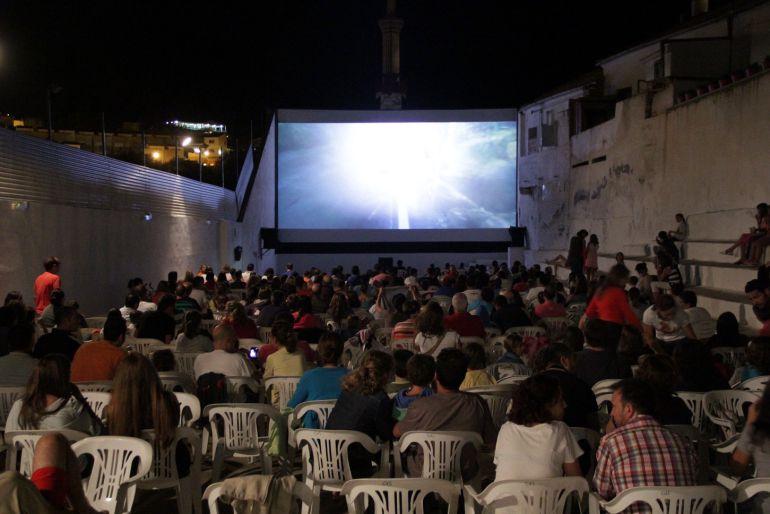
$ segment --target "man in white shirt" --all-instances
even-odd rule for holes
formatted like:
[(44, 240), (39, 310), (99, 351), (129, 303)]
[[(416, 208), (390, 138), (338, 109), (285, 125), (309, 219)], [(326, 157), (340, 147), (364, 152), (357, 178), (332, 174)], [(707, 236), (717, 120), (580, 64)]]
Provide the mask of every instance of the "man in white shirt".
[(642, 322), (645, 343), (652, 348), (656, 339), (664, 344), (669, 345), (689, 339), (696, 339), (695, 335), (690, 324), (689, 318), (685, 312), (677, 306), (674, 298), (670, 295), (662, 295), (659, 300), (644, 312)]
[(193, 278), (192, 288), (189, 294), (189, 297), (197, 302), (201, 309), (201, 312), (206, 312), (208, 309), (208, 302), (206, 293), (204, 285), (204, 277), (197, 276)]
[(687, 290), (682, 292), (680, 296), (685, 312), (688, 316), (694, 333), (698, 340), (709, 340), (715, 333), (716, 327), (716, 323), (707, 310), (697, 306), (697, 295), (692, 291)]
[(215, 327), (213, 335), (214, 350), (200, 355), (194, 360), (194, 371), (196, 380), (206, 373), (217, 373), (229, 377), (253, 377), (252, 366), (247, 362), (245, 357), (238, 352), (238, 338), (232, 326), (222, 324)]
[(7, 335), (7, 341), (10, 354), (0, 357), (0, 386), (9, 387), (25, 387), (31, 374), (37, 364), (37, 359), (34, 359), (31, 354), (35, 335), (34, 326), (26, 324), (20, 324), (11, 328)]
[(129, 292), (126, 297), (124, 306), (119, 309), (121, 315), (126, 322), (127, 323), (131, 323), (131, 316), (137, 312), (138, 307), (140, 303), (140, 299), (138, 295), (133, 292)]

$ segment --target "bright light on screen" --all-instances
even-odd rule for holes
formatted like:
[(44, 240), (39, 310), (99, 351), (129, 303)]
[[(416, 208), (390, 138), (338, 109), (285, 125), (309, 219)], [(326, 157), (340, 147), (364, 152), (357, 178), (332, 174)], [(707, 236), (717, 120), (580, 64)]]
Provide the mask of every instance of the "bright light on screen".
[(509, 122), (280, 123), (278, 133), (278, 220), (280, 228), (321, 229), (436, 229), (501, 228), (516, 225), (516, 123)]

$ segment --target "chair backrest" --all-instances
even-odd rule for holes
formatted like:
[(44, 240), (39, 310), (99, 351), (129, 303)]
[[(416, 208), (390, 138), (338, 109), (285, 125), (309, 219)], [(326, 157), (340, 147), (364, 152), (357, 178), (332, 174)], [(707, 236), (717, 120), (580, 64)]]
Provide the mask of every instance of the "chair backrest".
[(189, 427), (199, 420), (201, 415), (201, 407), (199, 399), (193, 394), (181, 392), (174, 392), (180, 407), (180, 416), (179, 425), (180, 427), (184, 426)]
[(736, 503), (742, 503), (748, 501), (757, 494), (762, 493), (770, 493), (770, 478), (756, 478), (741, 481), (730, 493), (731, 499)]
[(226, 377), (229, 401), (233, 403), (242, 403), (246, 401), (246, 389), (250, 390), (253, 394), (258, 395), (261, 389), (258, 382), (253, 377)]
[(546, 335), (546, 331), (544, 328), (536, 326), (526, 326), (522, 327), (512, 327), (505, 331), (505, 335), (516, 334), (522, 337), (537, 337), (541, 336)]
[(431, 301), (438, 303), (443, 309), (445, 314), (447, 314), (451, 305), (451, 297), (442, 295), (435, 295), (431, 297)]
[(545, 325), (547, 334), (551, 340), (559, 340), (564, 334), (568, 326), (570, 326), (571, 322), (569, 318), (565, 316), (561, 317), (545, 317), (540, 319)]
[(734, 368), (742, 366), (746, 359), (746, 351), (745, 347), (718, 347), (711, 349), (711, 354), (720, 356), (725, 364)]
[[(269, 405), (250, 403), (235, 403), (231, 404), (213, 404), (206, 407), (203, 414), (209, 419), (213, 448), (221, 442), (227, 450), (252, 450), (267, 447), (270, 443), (270, 436), (267, 423), (260, 423), (259, 418), (267, 417), (281, 428), (282, 424), (282, 418), (276, 409)], [(220, 434), (219, 421), (224, 432)]]
[(423, 457), (422, 478), (433, 478), (458, 483), (462, 482), (462, 474), (461, 457), (463, 448), (469, 444), (478, 449), (484, 443), (481, 437), (477, 432), (461, 431), (411, 431), (403, 434), (394, 448), (394, 457), (397, 476), (402, 475), (401, 452), (406, 450), (410, 445), (415, 444), (422, 450)]
[(353, 478), (350, 467), (348, 453), (349, 447), (353, 444), (360, 444), (364, 449), (373, 454), (381, 450), (381, 447), (365, 434), (360, 432), (344, 430), (329, 430), (301, 429), (296, 432), (296, 446), (306, 452), (307, 458), (303, 458), (306, 478), (321, 485), (340, 485)]
[(502, 377), (497, 380), (497, 385), (510, 384), (514, 384), (526, 380), (530, 375), (507, 375)]
[(202, 353), (200, 352), (174, 352), (174, 356), (176, 361), (176, 368), (179, 373), (187, 376), (194, 380), (195, 380), (194, 368), (194, 364), (196, 357)]
[(14, 403), (24, 395), (25, 389), (24, 387), (0, 387), (0, 429), (4, 429), (8, 415)]
[(474, 501), (482, 507), (482, 514), (490, 514), (498, 512), (510, 512), (513, 506), (517, 514), (563, 514), (568, 498), (574, 494), (582, 497), (588, 493), (589, 485), (584, 477), (559, 477), (553, 478), (527, 481), (507, 480), (492, 483), (481, 493), (475, 494), (471, 488), (466, 485), (465, 492), (466, 512), (474, 513), (473, 506)]
[(89, 381), (85, 382), (76, 382), (74, 383), (82, 393), (89, 392), (110, 392), (112, 389), (112, 381)]
[(6, 457), (6, 470), (15, 470), (26, 477), (30, 477), (32, 473), (32, 465), (35, 446), (37, 442), (43, 435), (51, 433), (60, 433), (71, 443), (87, 438), (89, 434), (67, 429), (59, 429), (55, 430), (33, 430), (13, 431), (5, 433), (5, 441), (10, 445)]
[[(217, 482), (208, 486), (202, 498), (208, 503), (209, 510), (209, 514), (220, 514), (219, 502), (228, 503), (230, 499), (223, 494), (224, 486), (224, 482)], [(292, 489), (292, 498), (299, 500), (307, 507), (308, 511), (313, 512), (313, 505), (318, 499), (314, 498), (312, 490), (308, 486), (301, 482), (295, 482)], [(253, 478), (257, 479), (260, 477), (256, 476)]]
[(473, 336), (460, 336), (459, 338), (460, 342), (460, 346), (463, 347), (466, 345), (473, 343), (477, 343), (484, 347), (485, 345), (485, 339), (481, 337)]
[[(405, 479), (362, 479), (350, 480), (343, 486), (342, 491), (346, 498), (349, 514), (364, 514), (370, 512), (374, 514), (421, 514), (425, 513), (424, 504), (426, 497), (437, 494), (447, 502), (447, 514), (453, 514), (457, 513), (460, 486), (443, 480), (431, 479)], [(371, 505), (371, 510), (366, 509), (366, 505)]]
[(105, 317), (86, 317), (85, 320), (88, 328), (92, 328), (101, 329), (103, 328), (107, 318)]
[(262, 345), (262, 343), (259, 339), (253, 338), (239, 338), (239, 348), (242, 349), (248, 350), (253, 347), (258, 347)]
[(717, 391), (711, 391), (704, 394), (703, 403), (704, 412), (711, 422), (720, 427), (726, 440), (737, 433), (745, 419), (745, 409), (747, 405), (755, 401), (760, 397), (756, 393), (740, 390), (721, 390)]
[(194, 383), (187, 375), (176, 372), (158, 372), (158, 375), (164, 390), (171, 392), (176, 392), (178, 391), (191, 393), (195, 391)]
[(393, 350), (402, 349), (410, 351), (414, 353), (419, 353), (414, 338), (402, 338), (398, 339), (394, 339), (390, 341), (390, 348)]
[(126, 340), (125, 344), (127, 348), (133, 348), (133, 350), (145, 356), (149, 357), (153, 351), (161, 349), (170, 349), (170, 346), (159, 340), (151, 338), (131, 338)]
[(596, 396), (613, 391), (613, 386), (621, 381), (621, 379), (605, 379), (597, 381), (592, 387), (592, 390)]
[(711, 447), (707, 437), (698, 429), (691, 424), (678, 425), (674, 424), (668, 424), (665, 428), (681, 437), (692, 447), (694, 453), (697, 457), (698, 470), (697, 483), (708, 483), (710, 476), (710, 460), (709, 451)]
[(267, 344), (270, 340), (272, 328), (273, 327), (266, 326), (268, 327), (258, 327), (259, 339)]
[(104, 412), (105, 407), (109, 404), (111, 397), (111, 392), (84, 391), (82, 394), (84, 398), (96, 416), (103, 420), (105, 419)]
[(513, 388), (515, 384), (499, 384), (499, 385), (476, 387), (468, 389), (465, 392), (479, 394), (485, 400), (489, 408), (491, 416), (498, 429), (507, 421), (507, 414), (510, 407), (511, 395)]
[(300, 377), (273, 377), (265, 380), (266, 398), (270, 398), (271, 391), (276, 391), (278, 395), (278, 407), (280, 411), (286, 408), (289, 400), (291, 399), (295, 392), (300, 379)]
[(526, 365), (518, 363), (496, 363), (487, 367), (487, 371), (495, 380), (499, 381), (512, 376), (522, 376), (526, 377), (529, 375), (530, 371)]
[(151, 444), (153, 449), (153, 456), (150, 470), (140, 479), (144, 481), (155, 480), (167, 480), (178, 481), (180, 478), (176, 459), (178, 443), (184, 440), (191, 451), (191, 460), (192, 466), (199, 466), (201, 459), (201, 443), (199, 435), (194, 429), (186, 427), (178, 427), (170, 444), (165, 447), (155, 439), (155, 432), (152, 430), (146, 430), (142, 431), (142, 439)]
[(762, 375), (764, 376), (759, 376), (745, 380), (735, 386), (734, 389), (746, 390), (760, 394), (764, 392), (767, 383), (770, 379), (770, 376), (766, 375)]
[(319, 427), (320, 429), (324, 429), (329, 416), (335, 405), (337, 400), (319, 400), (315, 401), (304, 402), (296, 406), (293, 414), (295, 419), (301, 420), (304, 415), (310, 412), (315, 413), (318, 419)]
[(627, 489), (618, 494), (612, 501), (602, 503), (602, 508), (609, 514), (620, 513), (633, 504), (638, 502), (649, 506), (652, 514), (703, 514), (706, 508), (713, 504), (717, 509), (721, 509), (721, 505), (726, 501), (726, 490), (719, 486), (710, 485), (711, 486), (654, 487), (639, 487)]
[(685, 402), (692, 415), (692, 419), (691, 424), (696, 428), (700, 430), (704, 429), (705, 422), (703, 406), (703, 399), (704, 393), (698, 392), (682, 391), (678, 391), (673, 394)]
[(485, 327), (485, 331), (487, 339), (490, 339), (495, 337), (499, 337), (502, 333), (500, 329), (496, 327)]
[(76, 456), (89, 455), (93, 460), (91, 474), (83, 481), (85, 496), (96, 510), (105, 510), (112, 514), (130, 512), (135, 486), (123, 487), (127, 482), (133, 481), (147, 474), (151, 466), (153, 454), (152, 445), (141, 439), (118, 436), (99, 436), (86, 438), (73, 444), (72, 448)]

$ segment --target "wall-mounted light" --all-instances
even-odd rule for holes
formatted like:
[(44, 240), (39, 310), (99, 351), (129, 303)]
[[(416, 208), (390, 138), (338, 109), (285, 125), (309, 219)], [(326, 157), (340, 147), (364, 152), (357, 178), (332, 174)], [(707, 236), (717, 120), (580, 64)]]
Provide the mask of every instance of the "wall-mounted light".
[(161, 156), (160, 152), (158, 151), (153, 151), (151, 155), (153, 160), (159, 160)]
[(29, 205), (28, 201), (12, 201), (10, 202), (11, 210), (18, 211), (25, 211), (28, 209)]
[(148, 212), (145, 212), (143, 216), (144, 220), (149, 222), (150, 221), (152, 220), (153, 216), (151, 212), (147, 211)]

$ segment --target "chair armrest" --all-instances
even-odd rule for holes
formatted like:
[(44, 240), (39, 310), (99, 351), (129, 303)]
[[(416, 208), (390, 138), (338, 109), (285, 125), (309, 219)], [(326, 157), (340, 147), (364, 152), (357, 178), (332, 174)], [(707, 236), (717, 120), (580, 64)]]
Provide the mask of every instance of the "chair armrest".
[(463, 494), (464, 510), (465, 514), (475, 514), (475, 508), (476, 500), (478, 493), (476, 493), (472, 486), (466, 484), (463, 488)]
[(710, 445), (718, 453), (728, 454), (732, 454), (736, 447), (740, 434), (737, 434), (732, 437), (720, 443)]
[(595, 492), (589, 492), (588, 496), (589, 514), (601, 514), (602, 508), (606, 502)]

